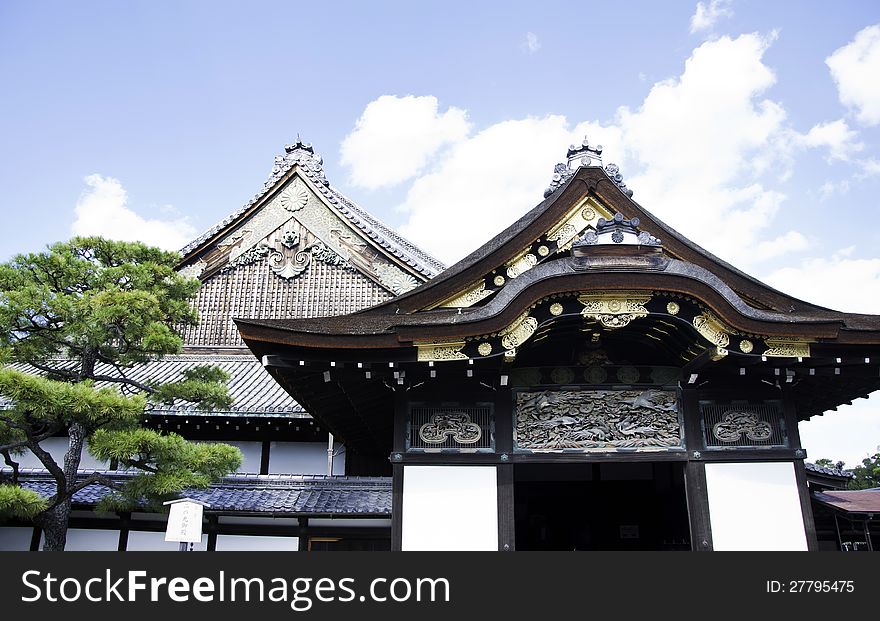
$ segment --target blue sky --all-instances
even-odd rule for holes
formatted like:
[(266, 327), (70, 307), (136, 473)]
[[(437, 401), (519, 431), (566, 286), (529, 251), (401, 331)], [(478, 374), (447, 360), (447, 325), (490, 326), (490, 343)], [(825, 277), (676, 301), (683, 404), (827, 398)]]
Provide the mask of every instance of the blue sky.
[[(610, 3), (418, 2), (4, 2), (0, 3), (0, 182), (4, 223), (0, 260), (81, 231), (142, 238), (172, 246), (196, 235), (250, 199), (267, 177), (274, 156), (299, 133), (323, 155), (328, 179), (345, 193), (448, 263), (479, 245), (540, 200), (555, 161), (585, 134), (605, 146), (606, 159), (619, 165), (638, 202), (710, 250), (786, 292), (842, 310), (880, 313), (880, 233), (874, 223), (880, 179), (880, 6), (875, 2), (760, 2), (756, 0)], [(880, 399), (876, 397), (802, 426), (810, 457), (827, 456), (853, 463), (880, 445)]]

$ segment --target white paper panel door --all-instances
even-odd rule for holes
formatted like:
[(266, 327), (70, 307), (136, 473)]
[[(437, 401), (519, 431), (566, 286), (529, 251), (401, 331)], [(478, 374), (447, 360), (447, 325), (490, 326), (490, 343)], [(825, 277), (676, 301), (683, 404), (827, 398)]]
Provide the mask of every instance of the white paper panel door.
[(474, 551), (497, 550), (498, 536), (497, 474), (495, 466), (405, 466), (404, 471), (402, 508), (402, 550), (461, 551)]
[(793, 463), (789, 462), (758, 463), (708, 463), (705, 468), (713, 544), (714, 550), (741, 551), (808, 550), (802, 512)]

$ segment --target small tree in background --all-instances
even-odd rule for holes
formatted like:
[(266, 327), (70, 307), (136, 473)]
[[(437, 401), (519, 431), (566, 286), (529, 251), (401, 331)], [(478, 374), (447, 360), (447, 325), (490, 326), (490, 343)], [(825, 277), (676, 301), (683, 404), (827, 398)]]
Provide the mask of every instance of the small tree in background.
[[(179, 398), (208, 409), (229, 407), (231, 401), (226, 388), (227, 374), (216, 367), (201, 366), (187, 370), (179, 381), (161, 384), (137, 381), (126, 376), (127, 369), (181, 351), (183, 341), (176, 329), (197, 323), (197, 313), (190, 303), (200, 283), (175, 272), (179, 255), (137, 243), (111, 241), (100, 238), (77, 238), (50, 246), (45, 252), (17, 256), (0, 267), (0, 351), (5, 362), (24, 362), (45, 375), (38, 376), (0, 367), (0, 393), (13, 405), (0, 412), (0, 452), (11, 473), (0, 484), (0, 512), (35, 521), (45, 531), (45, 550), (64, 550), (73, 494), (91, 483), (100, 483), (114, 490), (102, 503), (102, 509), (157, 504), (187, 488), (202, 488), (241, 465), (241, 451), (228, 445), (191, 443), (174, 434), (164, 435), (138, 426), (146, 403), (170, 403)], [(56, 493), (47, 499), (21, 486), (16, 456), (30, 450), (55, 479)], [(97, 458), (140, 469), (142, 473), (122, 485), (97, 474), (78, 481), (77, 472), (85, 445)], [(63, 432), (69, 437), (69, 449), (60, 464), (40, 444)], [(112, 384), (114, 388), (96, 388), (96, 382)]]
[(849, 489), (864, 489), (880, 487), (880, 451), (872, 456), (865, 458), (859, 466), (854, 467), (851, 471), (854, 475), (854, 479), (850, 482)]

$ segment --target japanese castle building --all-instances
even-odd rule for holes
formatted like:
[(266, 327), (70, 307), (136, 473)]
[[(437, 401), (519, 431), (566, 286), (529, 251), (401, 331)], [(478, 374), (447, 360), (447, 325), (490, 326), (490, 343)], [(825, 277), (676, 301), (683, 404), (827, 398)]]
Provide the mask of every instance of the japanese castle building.
[[(180, 272), (204, 281), (195, 301), (201, 319), (198, 326), (186, 330), (183, 354), (130, 370), (126, 376), (138, 380), (173, 380), (188, 366), (209, 364), (219, 366), (232, 375), (228, 389), (235, 400), (229, 412), (200, 411), (183, 402), (146, 411), (144, 424), (156, 429), (176, 432), (191, 440), (220, 441), (238, 446), (245, 456), (239, 473), (205, 491), (194, 491), (189, 495), (209, 505), (202, 544), (195, 549), (387, 549), (390, 545), (391, 480), (381, 476), (345, 476), (347, 472), (390, 474), (387, 456), (382, 465), (360, 463), (361, 455), (334, 441), (323, 424), (311, 417), (268, 373), (242, 342), (232, 318), (241, 317), (292, 319), (351, 313), (386, 301), (413, 288), (440, 272), (445, 267), (364, 211), (330, 185), (323, 172), (322, 161), (311, 145), (298, 141), (276, 157), (269, 179), (253, 199), (181, 250)], [(67, 549), (177, 549), (176, 544), (164, 542), (166, 515), (97, 515), (90, 509), (109, 490), (94, 484), (76, 495)], [(38, 549), (40, 530), (22, 523), (0, 527), (0, 549)], [(20, 459), (26, 484), (50, 497), (55, 482), (29, 453)], [(67, 450), (67, 437), (58, 437), (44, 443), (57, 458)], [(97, 462), (85, 453), (82, 466), (105, 470), (111, 465)], [(110, 470), (109, 476), (124, 478), (127, 473)], [(116, 373), (108, 367), (101, 373)]]
[[(567, 162), (557, 165), (543, 202), (475, 252), (447, 270), (329, 186), (313, 148), (298, 141), (278, 158), (268, 183), (253, 200), (184, 249), (181, 270), (204, 281), (197, 300), (203, 323), (186, 334), (186, 353), (138, 370), (145, 377), (173, 377), (188, 364), (215, 363), (230, 371), (235, 404), (231, 412), (200, 412), (180, 406), (145, 413), (146, 424), (197, 439), (236, 443), (246, 455), (241, 473), (192, 496), (209, 504), (203, 549), (588, 550), (815, 550), (830, 534), (815, 527), (805, 460), (797, 423), (880, 388), (880, 317), (841, 313), (803, 302), (762, 284), (685, 239), (635, 202), (615, 166), (602, 167), (600, 150), (585, 144), (569, 149)], [(159, 548), (164, 515), (96, 516), (89, 508), (105, 490), (94, 485), (81, 493), (67, 548), (94, 546), (100, 530), (104, 549)], [(37, 547), (40, 532), (21, 523), (0, 528), (0, 547)], [(32, 470), (28, 484), (40, 490), (50, 482)]]

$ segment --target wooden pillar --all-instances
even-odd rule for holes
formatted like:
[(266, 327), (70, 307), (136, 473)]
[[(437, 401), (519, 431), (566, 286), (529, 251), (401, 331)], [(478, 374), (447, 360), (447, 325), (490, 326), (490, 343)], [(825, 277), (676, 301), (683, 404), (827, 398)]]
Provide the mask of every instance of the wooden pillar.
[(207, 535), (208, 533), (207, 546), (207, 551), (216, 551), (216, 547), (219, 529), (219, 524), (218, 515), (207, 515), (208, 524)]
[(30, 551), (39, 551), (39, 547), (42, 536), (42, 529), (36, 525), (33, 529), (32, 536), (30, 544)]
[(496, 394), (494, 406), (495, 450), (501, 462), (497, 468), (498, 492), (498, 524), (499, 536), (498, 551), (515, 551), (515, 510), (514, 487), (514, 465), (510, 463), (513, 453), (513, 396), (509, 388), (501, 387)]
[(260, 474), (262, 475), (269, 474), (270, 452), (271, 441), (265, 439), (262, 443), (261, 451), (261, 455)]
[(705, 464), (695, 460), (688, 460), (685, 470), (686, 482), (686, 493), (690, 527), (691, 545), (693, 551), (711, 551), (713, 547), (706, 480)]
[(701, 461), (704, 444), (700, 419), (698, 390), (681, 388), (680, 399), (685, 437), (685, 445), (688, 455), (688, 460), (685, 467), (685, 484), (691, 539), (691, 549), (695, 551), (708, 551), (713, 550), (705, 469), (705, 464)]
[(402, 551), (402, 514), (404, 465), (400, 464), (393, 464), (392, 469), (392, 507), (391, 530), (391, 547), (392, 551)]
[[(800, 498), (808, 549), (810, 551), (817, 551), (819, 548), (809, 489), (807, 482), (806, 470), (803, 459), (794, 460), (795, 475)], [(801, 456), (806, 456), (801, 447), (797, 414), (794, 399), (789, 390), (784, 390), (782, 394), (784, 418), (790, 449), (801, 450)]]
[(402, 463), (397, 463), (393, 460), (395, 455), (403, 456), (406, 452), (406, 439), (408, 420), (408, 402), (406, 392), (402, 390), (396, 390), (394, 396), (394, 423), (391, 458), (392, 462), (392, 509), (391, 532), (391, 551), (402, 551), (402, 515), (404, 467)]
[(300, 517), (298, 520), (298, 551), (308, 551), (309, 535), (309, 525), (308, 527), (309, 520), (305, 517)]
[(129, 512), (120, 513), (120, 526), (117, 551), (126, 551), (128, 540), (130, 527), (131, 513)]

